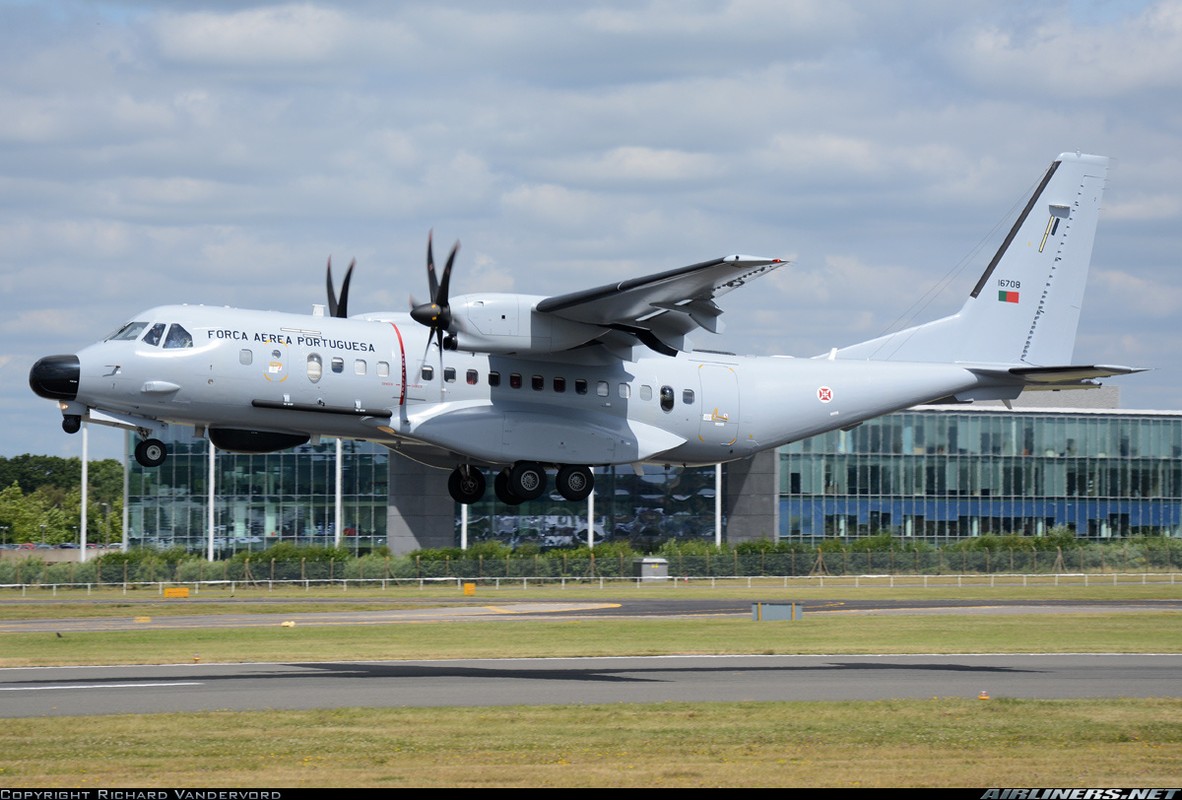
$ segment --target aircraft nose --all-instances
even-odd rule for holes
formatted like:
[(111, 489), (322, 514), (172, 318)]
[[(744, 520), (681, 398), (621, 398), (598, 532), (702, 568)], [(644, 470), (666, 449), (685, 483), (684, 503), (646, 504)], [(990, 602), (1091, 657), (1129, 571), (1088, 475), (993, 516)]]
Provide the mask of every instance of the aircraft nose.
[(64, 400), (76, 400), (80, 374), (80, 361), (76, 355), (53, 355), (40, 358), (30, 370), (29, 381), (31, 389), (38, 395), (47, 399)]

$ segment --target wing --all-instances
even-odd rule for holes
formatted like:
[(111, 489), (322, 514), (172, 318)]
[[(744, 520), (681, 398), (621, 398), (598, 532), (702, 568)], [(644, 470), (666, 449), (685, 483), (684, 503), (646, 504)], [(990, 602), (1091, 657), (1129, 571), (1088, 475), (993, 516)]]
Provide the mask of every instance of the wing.
[(780, 259), (740, 255), (732, 255), (656, 274), (544, 299), (537, 304), (536, 311), (564, 319), (608, 328), (634, 336), (653, 349), (670, 355), (675, 354), (686, 333), (700, 327), (718, 334), (721, 330), (720, 317), (722, 310), (713, 300), (785, 263)]

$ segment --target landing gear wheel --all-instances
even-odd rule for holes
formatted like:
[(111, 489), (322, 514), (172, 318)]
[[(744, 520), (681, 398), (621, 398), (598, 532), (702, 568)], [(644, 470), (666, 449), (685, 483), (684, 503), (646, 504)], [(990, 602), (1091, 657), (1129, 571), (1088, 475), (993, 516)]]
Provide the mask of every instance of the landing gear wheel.
[(556, 478), (556, 487), (559, 493), (568, 501), (580, 501), (586, 499), (594, 489), (594, 476), (588, 467), (582, 466), (564, 465), (558, 471)]
[(510, 469), (508, 477), (507, 487), (510, 492), (526, 501), (538, 498), (546, 491), (546, 475), (544, 467), (540, 464), (535, 462), (520, 461), (514, 464)]
[(65, 432), (71, 434), (77, 433), (80, 430), (82, 422), (80, 415), (64, 415), (62, 422), (62, 427)]
[(486, 488), (486, 480), (482, 472), (478, 469), (469, 465), (460, 465), (455, 468), (450, 475), (448, 482), (448, 489), (451, 496), (456, 502), (463, 504), (472, 504), (482, 499)]
[(499, 500), (507, 505), (514, 506), (520, 505), (524, 499), (513, 494), (508, 487), (508, 478), (509, 470), (506, 468), (497, 474), (494, 480), (494, 490), (496, 495)]
[(138, 463), (145, 467), (158, 467), (166, 460), (167, 454), (167, 450), (165, 444), (161, 441), (157, 439), (145, 439), (137, 444), (135, 448), (135, 457)]

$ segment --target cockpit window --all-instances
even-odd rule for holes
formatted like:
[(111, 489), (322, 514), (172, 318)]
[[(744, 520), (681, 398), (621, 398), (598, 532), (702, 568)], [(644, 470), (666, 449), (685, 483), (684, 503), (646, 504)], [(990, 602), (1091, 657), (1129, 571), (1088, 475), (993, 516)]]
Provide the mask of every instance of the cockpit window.
[(128, 341), (137, 339), (149, 323), (141, 321), (134, 321), (126, 324), (118, 330), (108, 336), (106, 341), (121, 340)]
[(153, 346), (157, 346), (160, 342), (166, 327), (165, 323), (155, 323), (144, 336), (142, 340), (147, 344)]
[(164, 345), (165, 349), (176, 348), (188, 348), (193, 346), (193, 341), (191, 336), (187, 330), (182, 326), (178, 324), (173, 324), (169, 330)]

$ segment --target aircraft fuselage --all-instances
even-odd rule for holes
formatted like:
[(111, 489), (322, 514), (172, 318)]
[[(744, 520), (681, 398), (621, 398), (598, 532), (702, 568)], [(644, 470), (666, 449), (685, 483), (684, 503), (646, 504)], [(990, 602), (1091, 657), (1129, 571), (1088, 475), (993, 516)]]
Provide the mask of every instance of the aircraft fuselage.
[(700, 466), (743, 458), (759, 450), (840, 427), (976, 384), (973, 374), (951, 365), (740, 356), (695, 351), (668, 358), (637, 347), (639, 358), (620, 360), (573, 354), (545, 359), (443, 350), (428, 342), (429, 332), (402, 314), (364, 320), (198, 306), (163, 306), (136, 316), (147, 327), (180, 325), (191, 337), (191, 346), (169, 347), (137, 337), (113, 338), (80, 350), (76, 404), (81, 415), (94, 408), (96, 421), (117, 421), (152, 432), (157, 420), (216, 431), (254, 432), (261, 450), (267, 449), (267, 433), (366, 439), (392, 445), (424, 443), (478, 465), (502, 465), (524, 460), (553, 464), (605, 465), (650, 462)]

